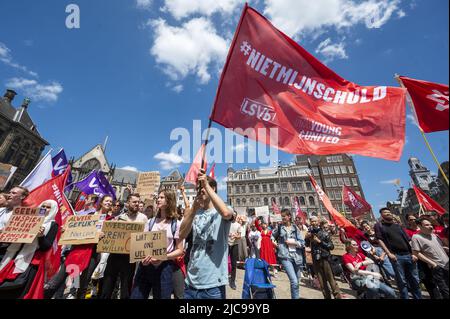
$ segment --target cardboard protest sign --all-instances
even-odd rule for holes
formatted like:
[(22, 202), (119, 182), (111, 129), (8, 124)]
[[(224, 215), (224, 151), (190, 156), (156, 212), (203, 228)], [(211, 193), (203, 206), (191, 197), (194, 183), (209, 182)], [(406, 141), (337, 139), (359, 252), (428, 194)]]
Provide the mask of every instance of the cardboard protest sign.
[(110, 221), (105, 221), (103, 224), (102, 231), (105, 235), (98, 243), (97, 248), (97, 252), (101, 253), (124, 254), (130, 254), (131, 234), (134, 233), (143, 233), (145, 223), (139, 222)]
[(332, 255), (341, 256), (342, 256), (346, 253), (345, 246), (340, 240), (339, 236), (337, 235), (331, 237), (333, 242), (334, 248), (331, 252)]
[(273, 222), (281, 222), (282, 220), (281, 214), (272, 214), (271, 212), (270, 216), (270, 220), (271, 224)]
[(59, 241), (59, 245), (70, 245), (93, 244), (98, 243), (99, 239), (99, 231), (97, 226), (102, 215), (86, 215), (82, 216), (70, 216), (68, 217), (64, 226), (64, 231)]
[(41, 213), (39, 208), (22, 207), (15, 207), (13, 212), (7, 224), (0, 234), (0, 242), (15, 243), (32, 243), (36, 237), (44, 221), (44, 215)]
[(167, 244), (166, 231), (155, 231), (153, 232), (137, 233), (133, 233), (131, 236), (130, 263), (134, 263), (140, 261), (149, 256), (151, 256), (159, 260), (167, 260)]
[(263, 217), (265, 222), (268, 223), (269, 215), (269, 207), (267, 206), (263, 206), (261, 207), (255, 207), (255, 215), (258, 217), (262, 216)]
[(247, 208), (245, 207), (234, 207), (234, 209), (238, 215), (243, 216), (247, 216)]

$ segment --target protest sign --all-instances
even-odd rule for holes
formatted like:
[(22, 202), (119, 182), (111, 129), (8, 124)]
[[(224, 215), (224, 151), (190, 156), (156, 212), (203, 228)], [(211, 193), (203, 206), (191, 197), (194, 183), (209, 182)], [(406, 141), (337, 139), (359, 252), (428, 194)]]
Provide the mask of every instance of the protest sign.
[(247, 208), (245, 207), (234, 207), (234, 209), (238, 215), (245, 216), (247, 216)]
[(153, 231), (155, 232), (135, 233), (131, 234), (130, 263), (134, 263), (140, 261), (149, 256), (162, 261), (167, 259), (167, 240), (165, 231)]
[(255, 215), (258, 217), (263, 217), (265, 222), (268, 223), (269, 213), (269, 207), (267, 206), (264, 206), (260, 207), (255, 207)]
[(102, 215), (86, 215), (82, 216), (69, 216), (64, 226), (64, 231), (59, 241), (59, 245), (70, 245), (93, 244), (98, 243), (99, 239), (99, 232), (97, 226), (99, 220)]
[(143, 232), (145, 223), (134, 222), (112, 221), (105, 221), (103, 224), (102, 231), (105, 235), (98, 243), (97, 248), (97, 252), (101, 253), (124, 254), (130, 254), (130, 242), (132, 233), (139, 233)]
[(273, 222), (281, 222), (282, 220), (281, 214), (272, 214), (271, 212), (270, 216), (270, 220), (271, 224)]
[(36, 237), (44, 221), (44, 216), (38, 212), (40, 212), (40, 208), (22, 207), (15, 207), (13, 212), (7, 224), (0, 234), (0, 242), (15, 243), (32, 243)]

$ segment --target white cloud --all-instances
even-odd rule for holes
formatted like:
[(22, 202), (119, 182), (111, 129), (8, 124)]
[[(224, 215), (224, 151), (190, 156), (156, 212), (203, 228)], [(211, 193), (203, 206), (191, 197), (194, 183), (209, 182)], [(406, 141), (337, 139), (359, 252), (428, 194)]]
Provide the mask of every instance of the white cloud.
[(398, 11), (397, 12), (397, 16), (398, 18), (402, 18), (406, 16), (406, 15), (405, 11), (401, 10), (400, 10)]
[(163, 68), (163, 72), (167, 74), (171, 80), (176, 81), (181, 80), (191, 74), (196, 76), (202, 84), (206, 84), (211, 78), (211, 72), (221, 67), (226, 56), (228, 45), (228, 41), (219, 36), (213, 24), (207, 18), (195, 18), (185, 23), (180, 27), (169, 26), (164, 19), (152, 20), (148, 23), (154, 30), (155, 39), (150, 52), (155, 58), (157, 63)]
[(398, 179), (387, 180), (379, 182), (382, 184), (389, 184), (396, 185), (400, 184), (400, 179), (396, 178)]
[(28, 97), (33, 101), (40, 102), (38, 101), (47, 102), (57, 102), (59, 94), (64, 90), (61, 84), (55, 81), (50, 82), (45, 84), (40, 83), (35, 80), (13, 77), (15, 78), (8, 79), (5, 84), (8, 87), (13, 89), (22, 90), (27, 97)]
[(148, 9), (150, 9), (152, 4), (152, 0), (136, 0), (136, 4), (137, 8), (142, 9), (150, 10)]
[(223, 177), (221, 178), (217, 178), (217, 183), (218, 185), (217, 184), (218, 191), (222, 191), (227, 189), (227, 177)]
[(414, 115), (412, 114), (407, 114), (407, 118), (410, 122), (410, 124), (415, 125), (416, 127), (420, 127), (419, 126)]
[(245, 143), (240, 143), (232, 147), (232, 150), (238, 152), (242, 152), (246, 150), (250, 151), (249, 152), (254, 150), (253, 146), (249, 144), (244, 142)]
[(121, 167), (121, 169), (126, 170), (137, 172), (139, 172), (139, 171), (136, 167), (130, 166), (123, 166), (125, 167)]
[(183, 90), (183, 85), (180, 84), (175, 86), (172, 88), (173, 91), (177, 93), (181, 93)]
[(298, 35), (312, 34), (320, 32), (327, 28), (334, 28), (338, 30), (345, 28), (349, 28), (357, 24), (362, 23), (368, 28), (379, 28), (386, 23), (392, 16), (396, 12), (400, 10), (399, 6), (400, 0), (366, 0), (357, 2), (350, 0), (265, 0), (265, 5), (264, 13), (270, 17), (274, 25), (291, 36)]
[(189, 16), (193, 14), (198, 14), (208, 16), (210, 16), (215, 13), (220, 13), (225, 15), (233, 12), (242, 2), (241, 0), (165, 0), (165, 5), (162, 10), (169, 13), (178, 20)]
[(170, 170), (176, 168), (180, 166), (180, 164), (184, 162), (183, 158), (177, 155), (172, 153), (168, 153), (160, 152), (154, 156), (154, 159), (156, 159), (160, 161), (160, 165), (163, 170)]
[(38, 77), (38, 73), (28, 70), (28, 68), (13, 61), (12, 54), (11, 56), (11, 51), (4, 43), (0, 42), (0, 61), (1, 61), (7, 65), (16, 69), (18, 69), (34, 77)]
[(339, 43), (331, 43), (331, 39), (327, 37), (327, 39), (321, 42), (318, 46), (315, 52), (320, 54), (325, 57), (324, 61), (325, 63), (333, 61), (335, 59), (347, 59), (348, 57), (345, 50), (345, 46), (343, 42)]

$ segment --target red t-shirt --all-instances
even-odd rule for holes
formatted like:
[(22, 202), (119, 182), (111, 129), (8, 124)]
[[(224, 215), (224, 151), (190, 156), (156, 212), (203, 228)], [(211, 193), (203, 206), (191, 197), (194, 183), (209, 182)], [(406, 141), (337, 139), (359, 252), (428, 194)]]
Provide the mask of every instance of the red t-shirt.
[(437, 225), (439, 226), (434, 226), (434, 232), (438, 237), (442, 239), (446, 237), (445, 236), (444, 232), (445, 228), (442, 226)]
[[(351, 264), (352, 264), (354, 268), (357, 263), (361, 263), (367, 258), (363, 254), (358, 252), (356, 255), (357, 256), (354, 256), (349, 253), (344, 254), (342, 258), (344, 265)], [(359, 269), (361, 270), (365, 270), (366, 268), (366, 266), (365, 265), (361, 265)]]
[(420, 231), (420, 229), (414, 230), (408, 228), (404, 228), (405, 231), (409, 237), (411, 239), (413, 235), (418, 234)]

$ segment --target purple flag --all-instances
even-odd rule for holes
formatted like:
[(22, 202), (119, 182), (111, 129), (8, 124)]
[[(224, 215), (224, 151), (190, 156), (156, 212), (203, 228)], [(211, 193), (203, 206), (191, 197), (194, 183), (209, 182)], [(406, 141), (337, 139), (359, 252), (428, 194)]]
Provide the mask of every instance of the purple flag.
[[(69, 163), (65, 154), (64, 149), (61, 149), (52, 159), (53, 169), (52, 176), (55, 177), (64, 173)], [(73, 181), (72, 175), (73, 174), (69, 173), (66, 183), (67, 187), (67, 188), (64, 190), (69, 191), (73, 188), (73, 185), (71, 185)]]
[(116, 198), (114, 190), (109, 183), (102, 172), (94, 171), (84, 179), (74, 184), (86, 195), (95, 194), (101, 197), (107, 195), (112, 196), (115, 201)]

